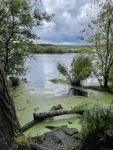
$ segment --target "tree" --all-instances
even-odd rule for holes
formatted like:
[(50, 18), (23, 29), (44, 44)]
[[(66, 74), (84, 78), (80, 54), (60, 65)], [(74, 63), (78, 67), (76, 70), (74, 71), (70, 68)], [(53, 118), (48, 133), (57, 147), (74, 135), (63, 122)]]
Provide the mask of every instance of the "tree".
[(72, 86), (79, 86), (81, 85), (81, 81), (82, 81), (88, 78), (91, 73), (92, 69), (92, 64), (89, 58), (87, 57), (80, 56), (77, 58), (73, 58), (71, 65), (71, 69), (69, 70), (64, 64), (60, 64), (60, 62), (57, 67), (60, 73), (67, 78), (70, 82)]
[(0, 63), (2, 67), (6, 74), (15, 73), (22, 73), (24, 66), (25, 57), (27, 53), (28, 49), (28, 43), (34, 39), (36, 38), (36, 36), (32, 29), (34, 27), (42, 25), (44, 20), (49, 21), (50, 17), (50, 16), (45, 13), (43, 13), (39, 10), (37, 6), (38, 2), (35, 2), (35, 5), (33, 5), (34, 3), (33, 2), (35, 1), (30, 2), (30, 0), (0, 0)]
[(7, 87), (7, 82), (5, 77), (5, 73), (4, 72), (0, 70), (0, 149), (2, 150), (3, 148), (3, 150), (7, 149), (11, 146), (13, 142), (13, 138), (16, 131), (17, 130), (19, 129), (19, 124), (18, 119), (16, 115), (14, 104), (10, 96), (9, 95)]
[(26, 43), (30, 41), (31, 39), (35, 38), (35, 34), (33, 34), (32, 29), (33, 26), (41, 25), (43, 20), (49, 20), (49, 16), (48, 16), (44, 13), (42, 13), (37, 9), (35, 4), (35, 9), (33, 6), (33, 11), (30, 6), (32, 6), (31, 5), (29, 0), (0, 0), (0, 149), (3, 150), (8, 150), (11, 146), (13, 142), (15, 133), (19, 128), (19, 124), (18, 119), (16, 115), (15, 107), (13, 101), (10, 96), (8, 91), (7, 84), (6, 75), (10, 73), (14, 73), (18, 72), (21, 68), (21, 65), (23, 65), (24, 61), (26, 47)]
[(98, 6), (99, 12), (96, 19), (91, 21), (92, 22), (88, 25), (89, 29), (88, 34), (89, 42), (91, 43), (93, 52), (93, 58), (95, 59), (94, 68), (94, 73), (98, 79), (98, 80), (100, 84), (101, 85), (105, 87), (103, 88), (107, 88), (108, 87), (109, 77), (110, 71), (113, 65), (113, 4), (112, 0), (105, 0), (104, 4), (102, 1), (102, 3), (98, 0), (98, 3), (96, 3)]

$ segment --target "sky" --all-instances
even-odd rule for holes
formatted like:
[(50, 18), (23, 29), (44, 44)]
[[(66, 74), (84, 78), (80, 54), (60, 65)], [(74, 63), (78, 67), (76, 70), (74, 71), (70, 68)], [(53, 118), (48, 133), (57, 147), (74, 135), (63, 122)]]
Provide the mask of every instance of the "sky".
[(50, 14), (55, 14), (55, 15), (49, 23), (46, 22), (45, 21), (43, 26), (38, 28), (39, 29), (35, 29), (35, 33), (37, 33), (40, 38), (39, 43), (54, 44), (58, 44), (63, 45), (67, 44), (68, 45), (81, 45), (86, 44), (85, 41), (81, 41), (78, 37), (81, 36), (81, 32), (80, 31), (86, 27), (90, 21), (91, 17), (94, 17), (96, 14), (96, 10), (93, 8), (92, 3), (93, 5), (93, 0), (42, 0), (42, 4), (41, 4), (44, 10), (45, 11)]

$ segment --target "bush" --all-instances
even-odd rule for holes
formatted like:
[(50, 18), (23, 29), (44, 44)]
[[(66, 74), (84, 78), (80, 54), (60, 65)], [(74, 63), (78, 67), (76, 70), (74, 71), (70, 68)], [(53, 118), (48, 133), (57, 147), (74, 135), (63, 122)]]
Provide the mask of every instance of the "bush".
[(95, 106), (95, 107), (91, 109), (86, 111), (83, 116), (81, 120), (82, 127), (81, 132), (81, 141), (80, 146), (81, 144), (81, 150), (109, 150), (113, 149), (113, 114), (112, 107), (106, 108), (98, 106)]
[(87, 57), (85, 57), (81, 55), (82, 56), (80, 56), (77, 58), (73, 58), (71, 65), (71, 68), (69, 69), (63, 64), (58, 63), (58, 64), (57, 68), (59, 72), (69, 80), (71, 85), (74, 86), (79, 86), (81, 85), (81, 81), (82, 81), (88, 78), (90, 75), (92, 71), (92, 65), (91, 60)]
[(17, 77), (10, 77), (11, 85), (14, 87), (19, 85), (20, 83), (19, 78)]
[(87, 57), (85, 57), (81, 55), (82, 56), (80, 56), (76, 59), (75, 57), (73, 60), (71, 66), (72, 67), (71, 71), (73, 74), (73, 76), (77, 76), (80, 80), (84, 80), (88, 78), (90, 76), (92, 69), (92, 65), (91, 60)]

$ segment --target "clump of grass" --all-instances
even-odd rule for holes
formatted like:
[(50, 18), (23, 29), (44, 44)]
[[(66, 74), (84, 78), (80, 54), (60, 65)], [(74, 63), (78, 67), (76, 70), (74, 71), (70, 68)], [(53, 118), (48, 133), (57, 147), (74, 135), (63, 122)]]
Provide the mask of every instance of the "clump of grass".
[(113, 149), (113, 116), (113, 112), (111, 104), (110, 107), (102, 107), (98, 105), (97, 105), (90, 109), (87, 109), (83, 115), (82, 119), (81, 120), (82, 129), (81, 130), (81, 140), (80, 144), (81, 146), (81, 150), (104, 150)]
[(87, 110), (88, 106), (88, 103), (84, 103), (86, 104), (80, 104), (80, 105), (73, 108), (72, 107), (72, 112), (77, 112), (75, 113), (79, 112), (77, 113), (83, 115), (83, 113)]

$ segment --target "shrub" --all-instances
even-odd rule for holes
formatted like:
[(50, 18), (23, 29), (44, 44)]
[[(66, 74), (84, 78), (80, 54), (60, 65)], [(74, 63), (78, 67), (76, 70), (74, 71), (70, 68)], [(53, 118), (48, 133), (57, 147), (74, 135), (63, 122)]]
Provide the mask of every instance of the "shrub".
[(91, 109), (86, 111), (83, 116), (81, 120), (82, 127), (81, 132), (81, 141), (80, 146), (81, 144), (81, 150), (109, 150), (113, 149), (113, 113), (111, 105), (109, 108), (108, 108), (97, 106), (95, 106), (95, 107)]
[(73, 75), (74, 76), (78, 76), (76, 77), (80, 78), (80, 80), (84, 80), (89, 77), (89, 76), (91, 73), (92, 69), (92, 65), (91, 60), (87, 57), (85, 57), (81, 55), (82, 56), (80, 56), (76, 59), (75, 57), (73, 60), (71, 65), (72, 69), (71, 67), (71, 71)]
[(14, 87), (19, 85), (20, 83), (19, 78), (17, 77), (10, 77), (11, 85), (14, 86)]
[(82, 56), (80, 56), (77, 58), (73, 58), (71, 65), (71, 68), (69, 69), (63, 64), (58, 63), (57, 69), (58, 69), (60, 73), (64, 76), (70, 81), (71, 85), (76, 86), (77, 86), (81, 85), (81, 81), (85, 80), (86, 79), (90, 76), (92, 69), (92, 65), (91, 60), (87, 57), (85, 57), (81, 55)]

